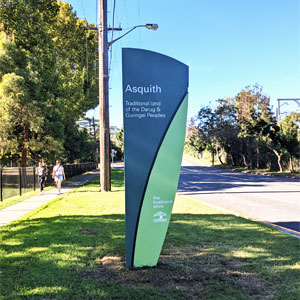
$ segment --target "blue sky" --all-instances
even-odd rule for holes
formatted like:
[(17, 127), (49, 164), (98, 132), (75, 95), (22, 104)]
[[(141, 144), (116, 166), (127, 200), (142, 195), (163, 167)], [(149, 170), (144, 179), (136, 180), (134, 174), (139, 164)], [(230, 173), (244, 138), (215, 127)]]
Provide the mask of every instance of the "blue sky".
[[(246, 86), (257, 83), (263, 86), (263, 93), (271, 97), (271, 102), (274, 112), (277, 105), (277, 98), (300, 98), (300, 13), (299, 0), (151, 0), (116, 0), (115, 21), (115, 27), (130, 28), (136, 25), (151, 23), (156, 23), (160, 26), (156, 32), (143, 28), (137, 29), (117, 42), (112, 46), (110, 70), (110, 124), (122, 127), (122, 108), (121, 47), (127, 47), (140, 48), (158, 52), (175, 58), (188, 65), (190, 69), (189, 104), (188, 118), (196, 115), (200, 108), (210, 104), (214, 107), (218, 98), (233, 97)], [(96, 0), (69, 0), (78, 16), (86, 18), (88, 22), (96, 22)], [(300, 111), (300, 107), (296, 103), (290, 102), (283, 107), (281, 111)], [(112, 25), (113, 13), (112, 15), (113, 0), (108, 0), (108, 24)], [(98, 109), (87, 113), (98, 118)], [(114, 32), (114, 38), (121, 34)]]

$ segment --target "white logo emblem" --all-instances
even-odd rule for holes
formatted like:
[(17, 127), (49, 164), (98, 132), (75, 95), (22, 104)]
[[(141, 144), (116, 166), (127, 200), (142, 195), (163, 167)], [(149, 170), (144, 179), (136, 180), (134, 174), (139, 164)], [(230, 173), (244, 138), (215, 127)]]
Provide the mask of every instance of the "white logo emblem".
[(163, 217), (167, 216), (167, 214), (161, 211), (158, 212), (153, 215), (153, 217), (159, 217), (155, 219), (153, 219), (153, 222), (157, 223), (158, 222), (166, 222), (167, 220), (167, 219)]

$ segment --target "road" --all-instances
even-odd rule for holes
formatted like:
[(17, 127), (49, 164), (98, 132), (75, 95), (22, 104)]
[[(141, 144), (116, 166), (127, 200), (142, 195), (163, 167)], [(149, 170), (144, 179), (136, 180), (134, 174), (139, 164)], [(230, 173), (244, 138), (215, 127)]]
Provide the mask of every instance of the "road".
[(196, 163), (185, 160), (183, 160), (178, 190), (179, 194), (194, 198), (225, 209), (236, 212), (240, 215), (249, 217), (258, 220), (269, 222), (279, 226), (291, 229), (300, 233), (300, 179), (293, 179), (242, 173), (208, 167), (201, 166)]

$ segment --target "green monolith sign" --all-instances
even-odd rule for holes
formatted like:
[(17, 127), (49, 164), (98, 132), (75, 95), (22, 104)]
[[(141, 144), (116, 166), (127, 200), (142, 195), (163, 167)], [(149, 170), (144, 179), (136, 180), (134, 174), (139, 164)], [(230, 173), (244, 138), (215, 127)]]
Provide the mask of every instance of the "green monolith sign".
[(188, 66), (170, 57), (154, 52), (139, 49), (125, 48), (122, 53), (123, 75), (123, 101), (124, 125), (125, 175), (126, 216), (126, 267), (156, 266), (160, 254), (169, 224), (179, 178), (184, 143), (187, 113)]

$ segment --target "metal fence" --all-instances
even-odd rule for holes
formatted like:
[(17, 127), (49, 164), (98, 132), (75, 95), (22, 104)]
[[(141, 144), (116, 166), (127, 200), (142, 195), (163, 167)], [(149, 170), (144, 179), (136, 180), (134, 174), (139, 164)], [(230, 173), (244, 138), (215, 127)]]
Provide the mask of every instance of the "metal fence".
[[(10, 168), (6, 168), (0, 168), (0, 200), (2, 201), (7, 198), (18, 195), (22, 196), (21, 195), (30, 191), (34, 191), (38, 186), (38, 176), (34, 173), (36, 173), (36, 167), (28, 167), (24, 168), (20, 167), (14, 167)], [(93, 170), (97, 168), (97, 162), (90, 162), (88, 163), (73, 164), (63, 165), (65, 173), (67, 179), (84, 173)], [(48, 170), (48, 173), (46, 181), (46, 185), (52, 185), (54, 182), (52, 178), (52, 174), (53, 166), (47, 166)]]

